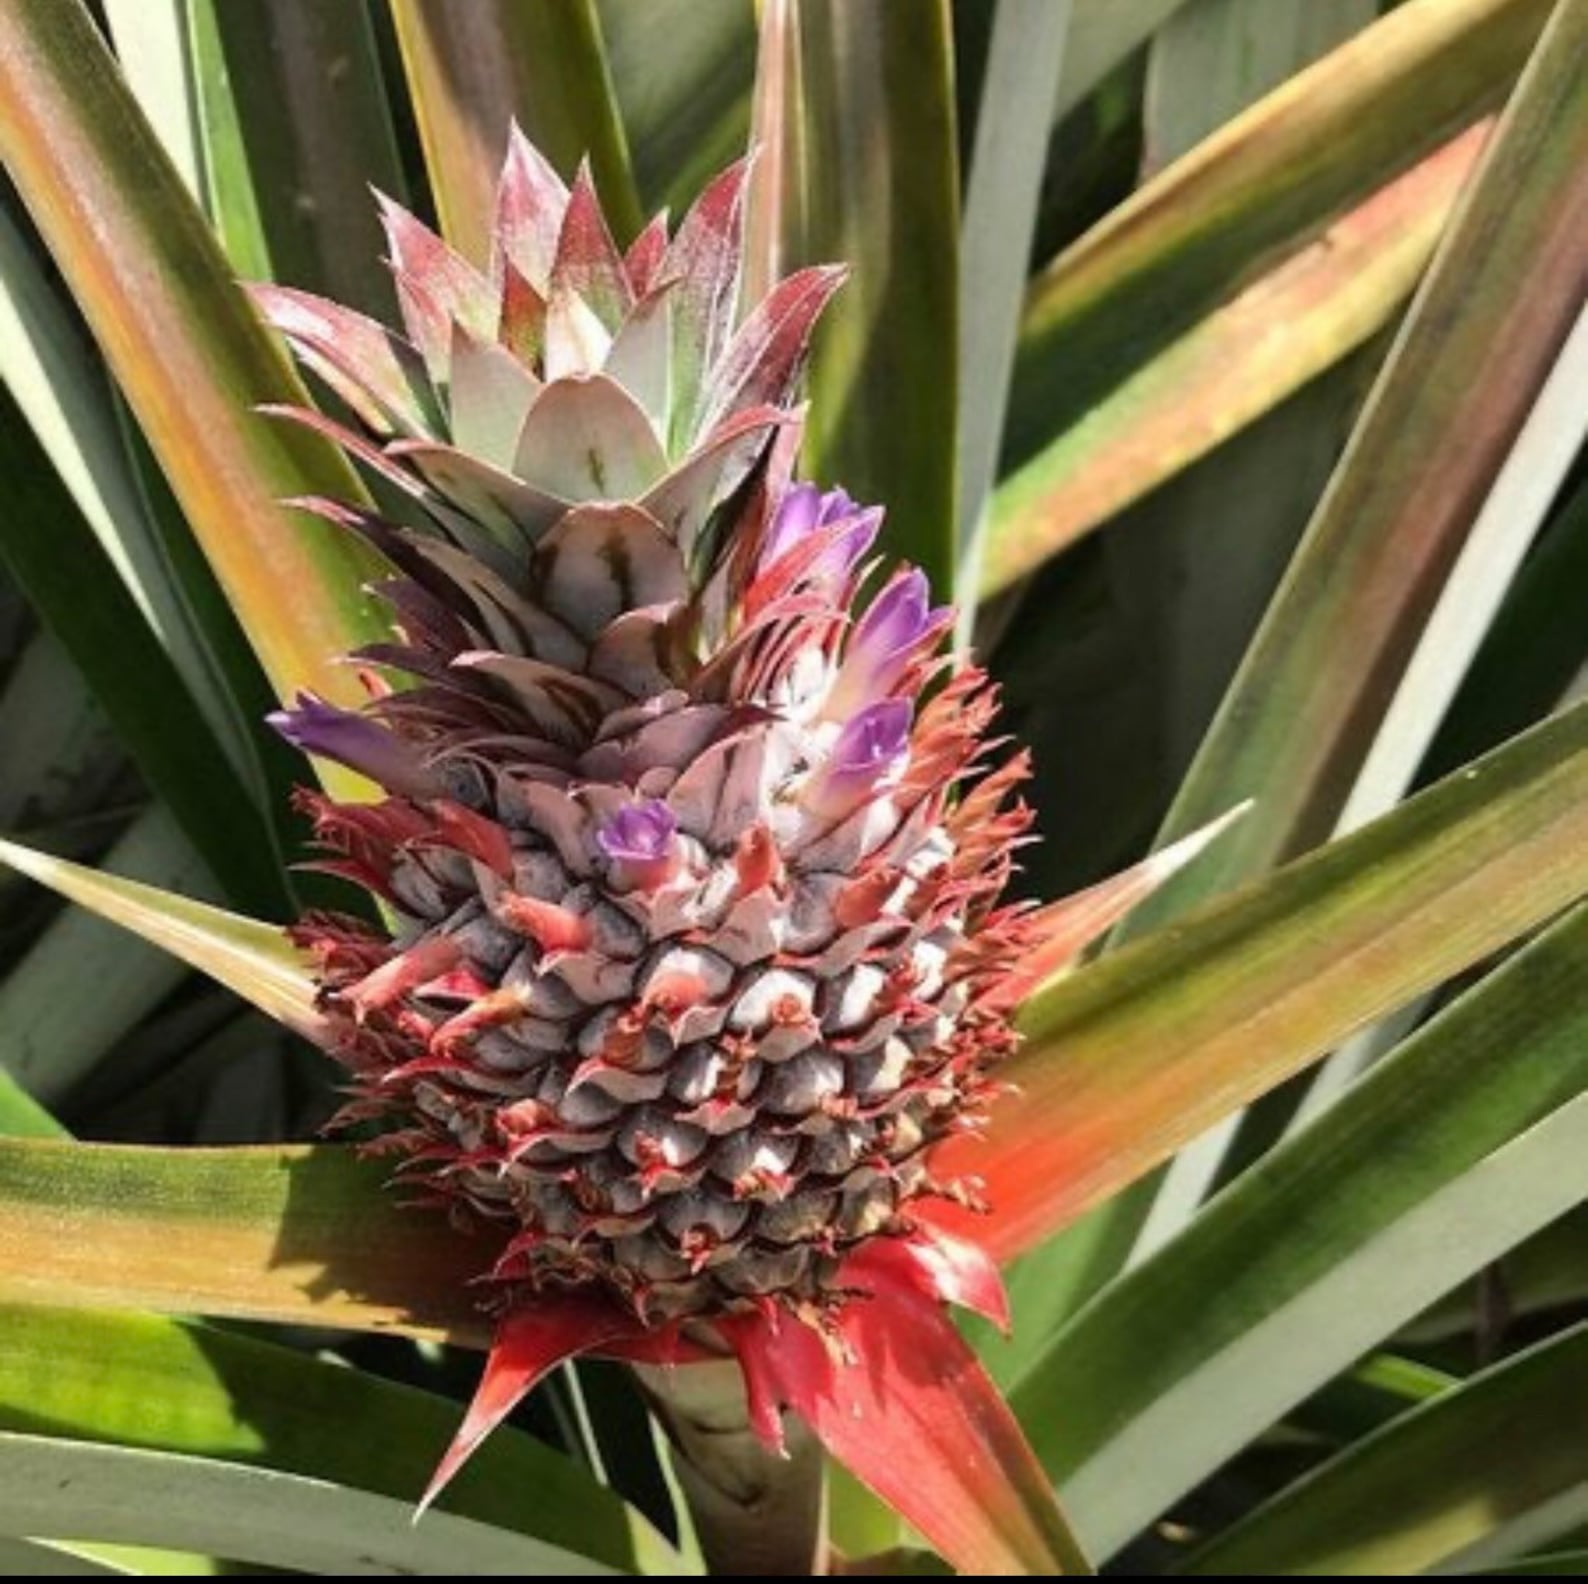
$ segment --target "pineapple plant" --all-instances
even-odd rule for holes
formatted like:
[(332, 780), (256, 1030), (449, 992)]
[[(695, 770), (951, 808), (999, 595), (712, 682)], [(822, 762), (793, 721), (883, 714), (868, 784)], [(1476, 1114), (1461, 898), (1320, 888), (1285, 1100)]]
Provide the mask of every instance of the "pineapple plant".
[[(262, 314), (356, 415), (356, 430), (303, 407), (276, 415), (326, 434), (401, 493), (412, 527), (334, 500), (300, 503), (365, 539), (399, 570), (379, 591), (397, 617), (397, 639), (353, 652), (372, 697), (356, 712), (307, 693), (271, 720), (291, 744), (375, 782), (375, 803), (301, 793), (329, 870), (369, 890), (389, 908), (390, 931), (344, 916), (309, 914), (291, 934), (314, 961), (324, 1042), (354, 1078), (343, 1124), (374, 1123), (407, 1188), (500, 1234), (485, 1280), (501, 1322), (478, 1402), (431, 1490), (548, 1369), (584, 1350), (644, 1358), (717, 1349), (739, 1356), (757, 1432), (781, 1450), (780, 1408), (848, 1397), (844, 1372), (889, 1343), (888, 1311), (902, 1305), (894, 1346), (931, 1346), (949, 1367), (964, 1367), (951, 1327), (923, 1320), (916, 1293), (1008, 1320), (995, 1263), (932, 1220), (933, 1201), (974, 1201), (971, 1181), (933, 1175), (932, 1145), (978, 1124), (1016, 1037), (1009, 1013), (1024, 991), (1086, 941), (1068, 908), (999, 903), (1031, 814), (1018, 798), (1025, 757), (987, 763), (994, 693), (977, 665), (941, 651), (954, 611), (932, 605), (925, 574), (870, 559), (884, 513), (798, 478), (799, 384), (813, 327), (843, 272), (810, 266), (741, 301), (746, 161), (712, 180), (672, 236), (659, 216), (620, 254), (584, 165), (569, 188), (515, 126), (497, 192), (489, 262), (470, 263), (399, 205), (382, 205), (403, 330), (289, 288), (255, 287)], [(1100, 932), (1119, 910), (1092, 900), (1088, 929)], [(1133, 900), (1142, 876), (1109, 891)]]
[(1571, 1564), (1583, 1383), (1580, 1264), (1588, 722), (1566, 686), (1582, 654), (1562, 613), (1580, 543), (1588, 5), (1582, 0), (1181, 0), (1155, 9), (902, 0), (470, 0), (176, 0), (158, 26), (131, 0), (10, 0), (0, 16), (0, 441), (15, 487), (1, 533), (0, 720), (27, 747), (0, 760), (1, 859), (219, 981), (217, 991), (17, 889), (0, 1007), (0, 1571), (191, 1570), (794, 1573), (959, 1571), (1384, 1571)]

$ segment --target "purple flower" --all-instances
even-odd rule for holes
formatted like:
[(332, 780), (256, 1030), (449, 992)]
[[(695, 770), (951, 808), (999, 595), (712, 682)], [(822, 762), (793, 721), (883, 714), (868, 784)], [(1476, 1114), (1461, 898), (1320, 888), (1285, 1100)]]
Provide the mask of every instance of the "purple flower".
[(655, 799), (623, 808), (598, 830), (596, 840), (603, 854), (612, 860), (653, 861), (668, 856), (677, 830), (677, 819), (667, 805)]
[(761, 549), (759, 564), (765, 570), (811, 535), (821, 535), (826, 541), (813, 562), (810, 574), (831, 587), (842, 583), (874, 542), (884, 517), (881, 508), (860, 508), (842, 487), (823, 492), (811, 482), (790, 485), (780, 500)]
[(624, 807), (596, 831), (596, 845), (613, 866), (613, 878), (618, 883), (649, 890), (663, 884), (676, 872), (679, 860), (676, 839), (678, 827), (676, 817), (666, 804), (654, 799)]
[(934, 646), (953, 619), (951, 607), (931, 608), (926, 575), (914, 568), (899, 572), (871, 603), (849, 637), (840, 671), (829, 694), (825, 712), (829, 718), (841, 718), (871, 700), (886, 696), (923, 651)]
[(841, 730), (826, 763), (812, 780), (803, 801), (822, 816), (837, 818), (874, 794), (881, 782), (901, 764), (908, 751), (913, 712), (909, 701), (890, 698), (860, 711)]
[(440, 778), (426, 767), (419, 753), (386, 727), (364, 715), (339, 708), (312, 693), (301, 690), (293, 708), (272, 712), (266, 721), (288, 742), (306, 753), (336, 762), (372, 779), (389, 792), (424, 800), (444, 795), (446, 789)]

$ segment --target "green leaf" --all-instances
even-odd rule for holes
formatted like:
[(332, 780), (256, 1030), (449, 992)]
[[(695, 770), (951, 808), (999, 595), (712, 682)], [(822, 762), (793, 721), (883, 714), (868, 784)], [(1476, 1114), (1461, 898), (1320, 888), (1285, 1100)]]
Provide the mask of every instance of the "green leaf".
[[(186, 968), (165, 951), (74, 906), (61, 912), (40, 932), (0, 983), (0, 1064), (44, 1104), (55, 1104), (186, 978)], [(182, 892), (213, 892), (215, 884), (165, 810), (157, 807), (138, 817), (102, 861), (111, 871)], [(81, 994), (86, 965), (91, 965), (97, 989), (92, 997)]]
[(982, 1176), (994, 1215), (974, 1223), (973, 1234), (1005, 1257), (1021, 1251), (1137, 1176), (1216, 1120), (1296, 1072), (1361, 1026), (1544, 922), (1588, 890), (1588, 706), (1580, 706), (1509, 744), (1391, 814), (1160, 934), (1114, 952), (1028, 1003), (1022, 1018), (1028, 1045), (1007, 1067), (1022, 1101), (994, 1108), (985, 1144), (959, 1139), (944, 1145), (937, 1169)]
[(0, 1134), (10, 1137), (60, 1138), (64, 1131), (51, 1115), (21, 1087), (9, 1073), (0, 1068)]
[[(973, 618), (979, 585), (988, 502), (996, 474), (1021, 307), (1040, 200), (1053, 105), (1071, 23), (1070, 0), (999, 0), (993, 18), (961, 225), (959, 435), (956, 576), (953, 591), (964, 625)], [(969, 639), (968, 626), (961, 626), (961, 642)]]
[(809, 382), (811, 410), (802, 460), (808, 473), (889, 508), (882, 541), (887, 552), (923, 566), (941, 595), (952, 589), (956, 502), (958, 178), (947, 0), (883, 0), (859, 7), (840, 0), (797, 0), (785, 9), (797, 39), (804, 147), (804, 189), (787, 195), (784, 219), (800, 225), (798, 236), (784, 235), (792, 263), (845, 261), (854, 272), (817, 329)]
[(0, 1432), (8, 1478), (0, 1489), (0, 1531), (33, 1534), (69, 1533), (74, 1537), (139, 1545), (164, 1544), (312, 1574), (600, 1575), (614, 1571), (575, 1553), (505, 1530), (439, 1512), (421, 1524), (413, 1524), (411, 1505), (386, 1497), (260, 1468), (164, 1453)]
[(1382, 1352), (1374, 1354), (1341, 1377), (1329, 1383), (1286, 1417), (1287, 1426), (1322, 1435), (1336, 1442), (1355, 1441), (1412, 1408), (1429, 1401), (1459, 1384), (1460, 1377), (1396, 1354)]
[(109, 875), (0, 839), (0, 861), (216, 979), (278, 1021), (311, 1040), (323, 1036), (322, 1022), (316, 1010), (313, 980), (302, 957), (279, 926), (243, 917), (149, 885)]
[(1144, 124), (1143, 174), (1146, 178), (1182, 156), (1263, 95), (1275, 89), (1377, 18), (1377, 0), (1210, 0), (1193, 0), (1178, 6), (1155, 33), (1149, 48), (1143, 112)]
[(714, 174), (744, 151), (749, 126), (751, 89), (756, 67), (756, 7), (753, 0), (649, 0), (638, 6), (627, 0), (598, 0), (598, 11), (616, 97), (633, 159), (635, 177), (646, 213), (667, 207), (681, 214)]
[[(450, 1401), (276, 1345), (187, 1323), (146, 1316), (17, 1307), (0, 1311), (0, 1429), (122, 1445), (273, 1469), (413, 1503), (456, 1428), (461, 1409)], [(579, 1466), (514, 1429), (494, 1435), (441, 1499), (439, 1508), (632, 1571), (638, 1544), (662, 1548), (649, 1526)]]
[(92, 1559), (46, 1543), (0, 1537), (0, 1577), (32, 1577), (125, 1575), (130, 1569)]
[[(214, 7), (205, 0), (183, 0), (185, 28), (184, 78), (166, 89), (178, 88), (195, 102), (202, 153), (202, 174), (196, 194), (235, 270), (245, 279), (258, 280), (270, 277), (269, 246), (242, 139), (237, 92), (222, 52)], [(252, 70), (260, 71), (258, 59)]]
[[(1581, 1206), (1506, 1255), (1492, 1275), (1504, 1297), (1505, 1311), (1512, 1321), (1523, 1321), (1588, 1300), (1588, 1205)], [(1471, 1332), (1481, 1319), (1482, 1294), (1476, 1284), (1449, 1294), (1403, 1330), (1402, 1339), (1409, 1344), (1439, 1342)]]
[[(1436, 1298), (1573, 1205), (1588, 1191), (1588, 988), (1581, 968), (1588, 939), (1588, 909), (1578, 908), (1430, 1023), (1350, 1091), (1334, 1110), (1251, 1167), (1169, 1244), (1111, 1285), (1061, 1332), (1019, 1383), (1013, 1399), (1043, 1461), (1062, 1485), (1082, 1535), (1106, 1555), (1267, 1426)], [(1269, 1028), (1287, 1021), (1283, 1005), (1273, 1006)]]
[(1539, 1547), (1588, 1518), (1588, 1495), (1583, 1486), (1583, 1428), (1588, 1422), (1588, 1325), (1579, 1325), (1471, 1379), (1348, 1450), (1248, 1515), (1194, 1558), (1186, 1573), (1215, 1576), (1320, 1574), (1392, 1576), (1481, 1570), (1523, 1550)]
[[(1165, 787), (1182, 775), (1339, 451), (1348, 412), (1344, 368), (1252, 423), (1276, 397), (1334, 361), (1410, 294), (1482, 140), (1474, 131), (1393, 182), (1159, 355), (1047, 453), (1055, 468), (1032, 503), (1056, 543), (1095, 524), (1165, 473), (1177, 476), (1115, 523), (1103, 552), (1111, 572), (1134, 590), (1127, 606), (1143, 635), (1137, 649), (1152, 702), (1133, 729), (1138, 743), (1162, 764)], [(1154, 169), (1185, 154), (1203, 137), (1370, 18), (1360, 0), (1192, 0), (1167, 21), (1150, 45), (1143, 133), (1148, 164)], [(1018, 1324), (1013, 1347), (989, 1349), (991, 1366), (1002, 1378), (1131, 1253), (1149, 1183), (1118, 1203), (1017, 1263), (1008, 1278)], [(1229, 430), (1250, 423), (1194, 467), (1177, 472)], [(1013, 484), (999, 498), (1006, 511), (1020, 498)], [(1159, 1227), (1156, 1215), (1143, 1228), (1144, 1241)]]
[[(210, 126), (209, 184), (228, 250), (241, 269), (247, 256), (260, 258), (257, 276), (322, 294), (379, 318), (396, 306), (390, 276), (380, 261), (385, 246), (369, 186), (403, 201), (404, 184), (369, 12), (362, 6), (328, 0), (191, 0), (197, 68), (207, 104), (224, 92), (230, 103), (234, 147), (218, 147)], [(253, 234), (234, 234), (251, 223)], [(227, 217), (241, 207), (236, 225)]]
[(0, 211), (0, 376), (101, 548), (110, 559), (228, 756), (245, 777), (253, 768), (236, 702), (219, 673), (194, 584), (211, 582), (199, 556), (174, 553), (177, 537), (165, 532), (143, 489), (137, 468), (123, 441), (122, 420), (109, 380), (48, 278), (43, 264), (10, 216)]
[(374, 564), (342, 534), (283, 510), (278, 500), (308, 493), (364, 498), (351, 469), (325, 440), (253, 413), (260, 402), (305, 403), (307, 394), (235, 283), (212, 235), (129, 94), (79, 0), (23, 0), (0, 9), (0, 154), (69, 283), (272, 680), (283, 693), (308, 684), (345, 701), (356, 697), (357, 683), (333, 658), (385, 630), (359, 586)]
[(447, 239), (470, 259), (486, 259), (497, 181), (506, 152), (509, 123), (516, 119), (530, 139), (566, 177), (587, 154), (605, 210), (620, 243), (637, 233), (641, 218), (626, 141), (601, 40), (600, 23), (594, 0), (472, 0), (467, 6), (437, 5), (427, 0), (392, 0), (392, 9), (439, 217)]
[(1588, 273), (1579, 239), (1588, 220), (1588, 100), (1578, 90), (1588, 63), (1588, 10), (1571, 0), (1548, 29), (1433, 265), (1348, 449), (1166, 824), (1164, 836), (1186, 832), (1229, 803), (1261, 792), (1262, 804), (1210, 862), (1172, 882), (1137, 914), (1130, 927), (1137, 932), (1319, 840), (1328, 832), (1361, 767), (1389, 699), (1473, 523), (1580, 310)]
[(1442, 776), (1543, 716), (1561, 700), (1583, 661), (1583, 642), (1573, 617), (1572, 592), (1588, 578), (1588, 484), (1585, 480), (1569, 494), (1523, 568), (1489, 630), (1429, 751), (1425, 776)]
[(1076, 107), (1112, 70), (1143, 45), (1161, 28), (1186, 0), (1075, 0), (1073, 16), (1054, 108), (1055, 120), (1063, 117)]
[(460, 1236), (438, 1215), (403, 1209), (383, 1187), (391, 1169), (339, 1145), (176, 1149), (84, 1144), (0, 1139), (0, 1302), (145, 1309), (169, 1313), (210, 1313), (483, 1344), (488, 1329), (471, 1283), (496, 1257), (490, 1238)]
[(262, 911), (283, 911), (288, 898), (269, 826), (118, 573), (100, 547), (7, 392), (0, 390), (0, 468), (10, 480), (10, 503), (0, 535), (0, 558), (78, 667), (152, 791), (162, 798), (213, 872), (238, 902)]
[[(1576, 330), (1588, 273), (1577, 238), (1588, 221), (1588, 104), (1577, 90), (1588, 65), (1588, 11), (1566, 7), (1547, 29), (1457, 214), (1281, 587), (1175, 801), (1160, 838), (1174, 836), (1206, 810), (1261, 788), (1263, 805), (1210, 863), (1164, 887), (1125, 927), (1134, 934), (1322, 839), (1391, 805), (1410, 780), (1494, 599), (1519, 558), (1581, 434), (1573, 373), (1588, 353), (1588, 320)], [(1172, 1172), (1163, 1203), (1180, 1220), (1215, 1172), (1228, 1133), (1214, 1137)], [(1135, 1202), (1117, 1211), (1126, 1223), (1144, 1214)], [(1354, 1052), (1341, 1060), (1347, 1072), (1363, 1064)]]
[[(1347, 366), (1267, 414), (1158, 491), (1115, 527), (1104, 554), (1122, 581), (1140, 589), (1142, 629), (1163, 634), (1161, 645), (1146, 644), (1167, 785), (1182, 775), (1340, 450), (1355, 370)], [(1455, 199), (1463, 162), (1445, 159), (1434, 181), (1413, 171), (1370, 211), (1331, 225), (1328, 245), (1308, 250), (1308, 256), (1328, 255), (1308, 294), (1293, 272), (1294, 299), (1267, 302), (1260, 334), (1253, 314), (1240, 347), (1227, 344), (1189, 362), (1208, 383), (1186, 385), (1170, 409), (1171, 391), (1158, 386), (1152, 408), (1164, 423), (1163, 445), (1140, 447), (1114, 474), (1128, 488), (1144, 482), (1153, 463), (1175, 464), (1229, 421), (1251, 416), (1242, 403), (1207, 398), (1223, 385), (1222, 372), (1237, 367), (1257, 400), (1267, 403), (1282, 386), (1260, 351), (1276, 334), (1294, 342), (1296, 374), (1310, 370), (1316, 354), (1336, 358), (1341, 343), (1325, 322), (1346, 300), (1368, 305), (1369, 312), (1336, 317), (1333, 324), (1350, 333), (1409, 291), (1435, 239), (1439, 214)], [(1186, 154), (1204, 137), (1374, 18), (1376, 5), (1366, 0), (1191, 0), (1163, 25), (1149, 48), (1143, 111), (1144, 160), (1152, 171)], [(1084, 493), (1109, 447), (1105, 431), (1094, 454), (1076, 454), (1081, 476), (1069, 480)], [(1113, 429), (1114, 438), (1142, 437), (1149, 413), (1139, 408)], [(1216, 309), (1202, 330), (1234, 329), (1233, 316)], [(1399, 208), (1379, 229), (1368, 224), (1374, 213)], [(1172, 438), (1200, 428), (1192, 448)], [(1066, 487), (1047, 503), (1051, 508), (1074, 497)], [(1279, 289), (1281, 276), (1273, 272), (1265, 287)], [(1130, 383), (1144, 397), (1149, 387), (1139, 380)]]
[[(1005, 465), (1021, 468), (999, 508), (989, 548), (987, 587), (1001, 587), (1170, 471), (1152, 457), (1165, 438), (1145, 424), (1135, 460), (1144, 477), (1131, 484), (1128, 449), (1133, 405), (1165, 424), (1152, 395), (1206, 340), (1195, 328), (1221, 308), (1257, 313), (1263, 274), (1278, 271), (1285, 312), (1293, 313), (1331, 273), (1312, 249), (1321, 232), (1494, 107), (1536, 36), (1549, 7), (1540, 0), (1418, 0), (1401, 7), (1246, 112), (1136, 193), (1038, 276), (1028, 300), (1010, 410)], [(1329, 318), (1333, 351), (1282, 339), (1263, 375), (1272, 389), (1264, 404), (1249, 380), (1233, 386), (1248, 405), (1216, 420), (1212, 439), (1223, 437), (1365, 338), (1395, 306), (1404, 266), (1341, 298)], [(1085, 423), (1093, 446), (1106, 439), (1113, 454), (1088, 503), (1072, 507), (1059, 498), (1084, 456), (1073, 430)], [(1207, 448), (1192, 424), (1169, 430), (1191, 457)], [(1215, 384), (1208, 399), (1216, 415), (1232, 399)], [(1260, 315), (1265, 330), (1284, 319), (1276, 309)], [(1150, 377), (1159, 357), (1168, 359), (1168, 372)], [(1381, 215), (1380, 235), (1396, 234)]]
[(1482, 1570), (1483, 1576), (1588, 1576), (1588, 1550), (1554, 1552), (1516, 1562), (1505, 1567)]

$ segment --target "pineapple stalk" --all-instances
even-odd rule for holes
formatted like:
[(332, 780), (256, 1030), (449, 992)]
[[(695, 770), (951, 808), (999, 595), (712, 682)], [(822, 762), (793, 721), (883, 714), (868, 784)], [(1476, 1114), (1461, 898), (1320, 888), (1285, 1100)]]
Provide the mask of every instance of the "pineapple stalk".
[(728, 1361), (678, 1369), (638, 1366), (637, 1375), (669, 1437), (674, 1453), (674, 1468), (691, 1513), (710, 1572), (730, 1576), (820, 1576), (826, 1573), (824, 1461), (820, 1444), (804, 1425), (790, 1425), (784, 1457), (768, 1451), (753, 1427), (737, 1366)]

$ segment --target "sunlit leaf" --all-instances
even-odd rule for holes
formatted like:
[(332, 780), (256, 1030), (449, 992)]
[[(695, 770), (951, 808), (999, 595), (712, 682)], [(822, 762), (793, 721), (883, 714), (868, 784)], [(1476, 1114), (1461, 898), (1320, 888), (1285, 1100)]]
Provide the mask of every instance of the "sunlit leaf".
[(280, 927), (234, 914), (174, 893), (97, 871), (0, 839), (0, 860), (102, 917), (129, 930), (212, 977), (293, 1030), (313, 1039), (323, 1033), (320, 1015), (315, 1011), (313, 981), (304, 961), (287, 940)]
[(468, 257), (485, 260), (496, 187), (513, 118), (565, 176), (588, 154), (606, 213), (621, 243), (638, 232), (641, 220), (624, 131), (617, 111), (594, 0), (475, 0), (463, 7), (426, 0), (392, 0), (392, 9), (442, 227), (449, 240)]
[(1588, 294), (1588, 258), (1579, 243), (1588, 222), (1588, 102), (1579, 90), (1588, 57), (1588, 17), (1568, 6), (1547, 32), (1482, 163), (1291, 568), (1175, 804), (1164, 834), (1178, 833), (1260, 787), (1263, 804), (1210, 863), (1172, 883), (1136, 917), (1139, 930), (1325, 836), (1348, 793), (1420, 630)]
[[(979, 1175), (994, 1214), (971, 1225), (1004, 1259), (1022, 1251), (1137, 1177), (1210, 1124), (1315, 1060), (1350, 1032), (1548, 919), (1588, 889), (1588, 706), (1536, 729), (1373, 824), (1198, 914), (1172, 931), (1114, 952), (1028, 1003), (1023, 1020), (1029, 1044), (1007, 1069), (1022, 1100), (995, 1108), (985, 1141), (952, 1141), (943, 1148), (942, 1166)], [(1242, 821), (1198, 862), (1213, 865), (1224, 844), (1237, 842)]]
[(996, 492), (981, 594), (994, 595), (1252, 423), (1380, 330), (1411, 295), (1479, 152), (1489, 123), (1470, 129), (1368, 198), (1142, 363), (1031, 462), (1008, 477)]
[(337, 531), (284, 510), (279, 499), (313, 493), (360, 499), (361, 489), (346, 463), (317, 435), (262, 419), (251, 410), (262, 401), (304, 402), (302, 387), (236, 285), (212, 235), (132, 100), (79, 0), (21, 0), (0, 10), (0, 155), (60, 265), (274, 683), (284, 695), (305, 684), (344, 699), (355, 696), (356, 681), (332, 659), (382, 628), (359, 585), (373, 563)]
[(0, 1301), (216, 1314), (482, 1342), (488, 1329), (470, 1282), (494, 1261), (491, 1239), (459, 1235), (439, 1215), (416, 1213), (383, 1189), (390, 1167), (358, 1159), (348, 1146), (155, 1149), (34, 1140), (0, 1140)]

